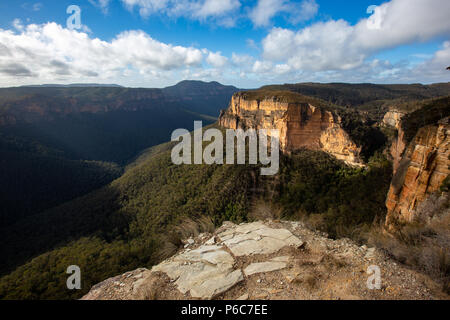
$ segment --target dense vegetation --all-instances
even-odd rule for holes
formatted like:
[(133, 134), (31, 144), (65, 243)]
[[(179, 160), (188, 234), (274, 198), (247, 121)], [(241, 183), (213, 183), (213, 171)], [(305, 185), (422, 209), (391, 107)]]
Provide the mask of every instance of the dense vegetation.
[(385, 206), (385, 199), (390, 183), (392, 173), (391, 164), (379, 153), (370, 159), (368, 168), (352, 168), (324, 153), (304, 150), (284, 159), (281, 164), (280, 181), (276, 202), (280, 204), (283, 211), (283, 216), (298, 219), (305, 219), (314, 225), (313, 227), (325, 231), (333, 238), (348, 237), (358, 241), (364, 236), (362, 231), (366, 231), (374, 221), (384, 219), (386, 211)]

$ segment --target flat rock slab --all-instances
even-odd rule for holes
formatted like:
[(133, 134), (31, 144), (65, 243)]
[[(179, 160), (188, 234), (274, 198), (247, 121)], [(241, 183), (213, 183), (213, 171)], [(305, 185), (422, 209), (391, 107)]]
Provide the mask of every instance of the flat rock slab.
[(208, 278), (200, 284), (193, 287), (190, 291), (192, 297), (197, 298), (206, 299), (210, 299), (226, 291), (244, 279), (243, 275), (241, 270), (236, 270), (226, 274), (222, 273), (215, 277)]
[[(236, 257), (248, 256), (258, 254), (271, 254), (287, 246), (301, 246), (303, 242), (286, 229), (273, 229), (261, 222), (257, 222), (248, 224), (236, 225), (230, 223), (225, 225), (224, 230), (218, 234), (218, 240), (215, 244), (214, 237), (209, 239), (206, 243), (193, 250), (188, 249), (152, 268), (152, 272), (163, 272), (174, 282), (178, 290), (183, 294), (189, 293), (193, 298), (210, 299), (225, 292), (244, 279), (243, 271), (235, 268)], [(246, 275), (278, 270), (286, 268), (289, 257), (276, 257), (271, 261), (251, 264), (245, 270)]]
[(248, 276), (259, 273), (270, 272), (283, 269), (288, 265), (284, 262), (270, 261), (267, 262), (255, 263), (250, 264), (249, 266), (245, 268), (244, 273)]
[(221, 240), (231, 251), (236, 257), (258, 254), (270, 254), (278, 251), (284, 247), (289, 246), (295, 246), (300, 247), (303, 243), (300, 239), (295, 236), (287, 229), (274, 229), (267, 226), (261, 222), (257, 222), (248, 224), (236, 226), (235, 228), (231, 228), (219, 234)]
[(271, 261), (282, 262), (286, 262), (286, 263), (290, 261), (291, 259), (291, 257), (289, 256), (279, 256), (281, 257), (276, 257), (271, 259)]
[(175, 256), (171, 259), (152, 268), (152, 272), (162, 272), (167, 274), (175, 283), (179, 291), (184, 294), (189, 292), (193, 298), (210, 299), (219, 294), (225, 291), (244, 279), (241, 271), (232, 269), (235, 261), (231, 254), (224, 250), (224, 247), (220, 245), (203, 245), (196, 249), (184, 252)]

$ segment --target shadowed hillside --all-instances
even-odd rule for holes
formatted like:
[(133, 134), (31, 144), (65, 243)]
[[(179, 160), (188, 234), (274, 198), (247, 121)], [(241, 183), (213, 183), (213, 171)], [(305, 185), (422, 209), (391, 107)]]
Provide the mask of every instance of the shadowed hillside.
[(223, 86), (218, 83), (191, 82), (187, 81), (166, 89), (137, 89), (90, 85), (17, 87), (0, 89), (0, 152), (1, 158), (0, 179), (3, 183), (1, 188), (0, 228), (27, 216), (36, 215), (45, 210), (104, 186), (122, 174), (120, 166), (125, 166), (144, 149), (170, 140), (171, 133), (178, 128), (192, 129), (195, 120), (202, 120), (205, 125), (213, 122), (215, 117), (198, 114), (196, 110), (213, 115), (218, 116), (220, 108), (227, 104), (236, 88)]

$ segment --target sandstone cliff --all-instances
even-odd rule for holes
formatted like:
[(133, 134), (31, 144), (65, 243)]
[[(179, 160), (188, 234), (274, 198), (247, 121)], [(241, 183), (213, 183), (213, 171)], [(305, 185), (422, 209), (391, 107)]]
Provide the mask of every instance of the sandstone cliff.
[(431, 125), (421, 128), (407, 148), (402, 157), (398, 156), (403, 153), (404, 146), (402, 130), (400, 125), (399, 135), (397, 140), (391, 149), (394, 157), (394, 165), (395, 173), (387, 198), (386, 204), (388, 211), (386, 222), (388, 229), (393, 230), (398, 222), (402, 223), (414, 221), (417, 216), (417, 207), (432, 193), (438, 191), (441, 185), (450, 172), (449, 167), (450, 161), (450, 131), (449, 118), (445, 118), (435, 125)]
[(397, 129), (397, 134), (396, 138), (392, 141), (391, 146), (389, 151), (392, 157), (393, 165), (393, 172), (395, 176), (397, 170), (406, 147), (404, 132), (401, 126), (401, 120), (405, 114), (404, 112), (396, 110), (389, 110), (385, 115), (382, 121), (382, 125), (393, 128)]
[[(182, 299), (266, 300), (343, 299), (443, 299), (447, 298), (433, 281), (394, 262), (381, 251), (374, 248), (361, 247), (347, 239), (334, 240), (326, 238), (324, 234), (309, 230), (301, 222), (273, 221), (268, 221), (237, 225), (227, 222), (213, 234), (203, 234), (185, 241), (185, 248), (172, 257), (155, 266), (150, 270), (142, 268), (106, 280), (93, 287), (82, 299), (87, 300), (119, 300), (142, 299), (175, 300)], [(368, 288), (367, 283), (370, 276), (367, 270), (370, 265), (379, 266), (381, 273), (381, 287), (374, 290)]]
[(385, 115), (382, 121), (382, 122), (384, 125), (393, 127), (397, 129), (399, 129), (400, 122), (402, 118), (405, 114), (406, 113), (401, 111), (395, 110), (389, 110)]
[(276, 96), (257, 99), (250, 97), (243, 91), (233, 96), (228, 109), (220, 114), (219, 123), (222, 127), (234, 129), (277, 129), (280, 133), (280, 147), (283, 152), (291, 152), (303, 148), (326, 151), (341, 160), (353, 165), (362, 165), (360, 157), (361, 148), (356, 145), (342, 127), (340, 118), (331, 112), (306, 102), (290, 102)]

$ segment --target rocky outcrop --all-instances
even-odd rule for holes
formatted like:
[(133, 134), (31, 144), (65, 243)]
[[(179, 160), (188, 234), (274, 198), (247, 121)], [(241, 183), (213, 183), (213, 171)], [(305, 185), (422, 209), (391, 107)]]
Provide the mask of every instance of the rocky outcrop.
[(393, 166), (393, 171), (394, 176), (399, 166), (404, 152), (406, 147), (404, 132), (401, 125), (401, 120), (405, 115), (406, 113), (396, 110), (389, 110), (385, 115), (381, 123), (384, 126), (393, 128), (397, 130), (397, 136), (393, 139), (390, 147), (389, 152), (392, 158)]
[(399, 129), (399, 126), (402, 118), (405, 114), (406, 113), (401, 111), (395, 110), (389, 110), (385, 115), (382, 121), (382, 124), (386, 126), (395, 127), (393, 128)]
[(232, 97), (229, 108), (220, 114), (219, 123), (222, 127), (234, 129), (277, 129), (280, 133), (280, 147), (283, 152), (291, 152), (303, 148), (325, 151), (346, 162), (353, 165), (361, 165), (360, 154), (361, 148), (356, 145), (341, 126), (341, 119), (331, 112), (307, 103), (292, 102), (285, 102), (277, 97), (267, 98), (260, 100), (249, 98), (241, 91)]
[(397, 134), (396, 138), (393, 140), (389, 151), (392, 158), (393, 166), (393, 174), (395, 175), (402, 159), (402, 157), (406, 148), (406, 144), (404, 134), (404, 132), (401, 126), (401, 121), (399, 124), (398, 122)]
[[(397, 167), (395, 173), (387, 198), (386, 204), (388, 211), (386, 222), (386, 226), (393, 231), (398, 222), (411, 222), (415, 219), (418, 206), (432, 193), (438, 191), (442, 183), (450, 172), (449, 168), (450, 160), (450, 131), (449, 118), (445, 118), (437, 124), (424, 127), (419, 130), (414, 139), (409, 145), (400, 161), (397, 160)], [(399, 137), (399, 141), (404, 140)]]
[(393, 166), (393, 173), (395, 174), (397, 170), (401, 160), (406, 147), (404, 132), (401, 125), (401, 119), (405, 116), (406, 112), (399, 111), (394, 109), (387, 112), (384, 117), (381, 123), (382, 126), (389, 127), (397, 130), (397, 136), (393, 139), (390, 147), (389, 152), (392, 158)]
[[(407, 299), (431, 299), (442, 298), (437, 287), (429, 286), (430, 280), (398, 265), (375, 248), (360, 247), (347, 239), (334, 240), (326, 238), (324, 234), (309, 230), (301, 222), (273, 221), (257, 222), (238, 225), (227, 222), (213, 234), (201, 234), (196, 238), (185, 241), (186, 245), (179, 253), (155, 266), (150, 270), (141, 268), (107, 280), (95, 286), (82, 299), (86, 300), (109, 299), (127, 300), (132, 299), (221, 299), (225, 300), (268, 299)], [(380, 266), (382, 287), (378, 290), (370, 290), (367, 285), (368, 276), (367, 271), (370, 265)]]

